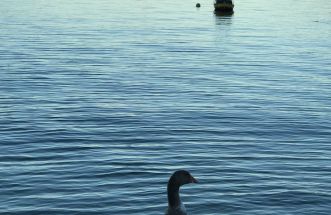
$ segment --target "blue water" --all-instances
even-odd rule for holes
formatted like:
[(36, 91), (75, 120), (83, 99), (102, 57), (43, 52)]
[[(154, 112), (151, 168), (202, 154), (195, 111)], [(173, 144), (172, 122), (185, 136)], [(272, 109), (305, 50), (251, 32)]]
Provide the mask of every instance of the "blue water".
[(201, 9), (194, 8), (196, 1), (114, 0), (51, 0), (1, 0), (0, 7), (0, 214), (48, 215), (87, 214), (127, 215), (131, 214), (148, 215), (164, 214), (167, 205), (166, 184), (171, 173), (178, 169), (188, 169), (201, 183), (181, 188), (181, 196), (190, 215), (329, 215), (331, 209), (331, 2), (327, 0), (288, 0), (266, 1), (255, 0), (235, 1), (235, 13), (231, 16), (215, 16), (211, 0), (201, 0)]

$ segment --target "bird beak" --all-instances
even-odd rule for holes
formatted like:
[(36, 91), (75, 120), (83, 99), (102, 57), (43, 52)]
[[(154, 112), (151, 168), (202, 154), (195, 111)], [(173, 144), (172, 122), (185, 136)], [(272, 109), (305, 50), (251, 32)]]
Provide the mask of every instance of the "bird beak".
[(198, 179), (197, 181), (192, 175), (191, 177), (191, 183), (198, 183)]

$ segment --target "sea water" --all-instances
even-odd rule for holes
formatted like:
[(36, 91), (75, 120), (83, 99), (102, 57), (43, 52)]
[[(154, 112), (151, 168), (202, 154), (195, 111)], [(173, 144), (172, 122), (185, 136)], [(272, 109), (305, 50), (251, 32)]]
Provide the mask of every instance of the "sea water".
[(214, 15), (212, 0), (203, 0), (199, 9), (195, 7), (196, 1), (116, 0), (51, 0), (0, 0), (0, 214), (31, 215), (82, 215), (86, 214), (115, 215), (162, 215), (167, 207), (166, 184), (172, 172), (178, 169), (187, 169), (199, 180), (200, 184), (186, 185), (181, 190), (181, 196), (190, 215), (330, 215), (331, 209), (331, 2), (327, 0), (280, 0), (274, 1), (236, 0), (234, 15)]

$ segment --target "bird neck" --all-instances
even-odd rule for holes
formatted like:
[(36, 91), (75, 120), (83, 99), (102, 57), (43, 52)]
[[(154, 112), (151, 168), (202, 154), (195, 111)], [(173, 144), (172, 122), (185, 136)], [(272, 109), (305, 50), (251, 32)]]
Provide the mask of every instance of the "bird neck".
[(180, 186), (176, 184), (171, 181), (169, 181), (167, 189), (168, 199), (168, 203), (170, 207), (175, 208), (180, 206), (181, 204), (181, 202), (179, 194), (179, 190)]

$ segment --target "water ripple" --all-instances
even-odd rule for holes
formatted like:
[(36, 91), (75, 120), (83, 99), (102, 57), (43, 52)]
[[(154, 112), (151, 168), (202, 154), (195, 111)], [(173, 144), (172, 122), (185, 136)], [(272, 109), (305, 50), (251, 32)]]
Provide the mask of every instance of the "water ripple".
[(236, 215), (247, 214), (264, 215), (287, 214), (326, 215), (330, 214), (331, 190), (331, 127), (330, 26), (330, 3), (326, 0), (292, 2), (281, 0), (276, 2), (251, 0), (243, 2), (235, 1), (236, 8), (234, 16), (217, 16), (212, 13), (212, 3), (204, 4), (199, 10), (186, 1), (127, 1), (115, 2), (103, 0), (94, 1), (32, 1), (2, 0), (0, 4), (0, 106), (0, 211), (4, 214), (41, 214), (80, 214), (143, 214), (147, 215), (164, 214), (167, 203), (166, 186), (170, 174), (177, 169), (189, 169), (201, 183), (181, 188), (182, 197), (190, 214), (216, 215), (221, 214)]

